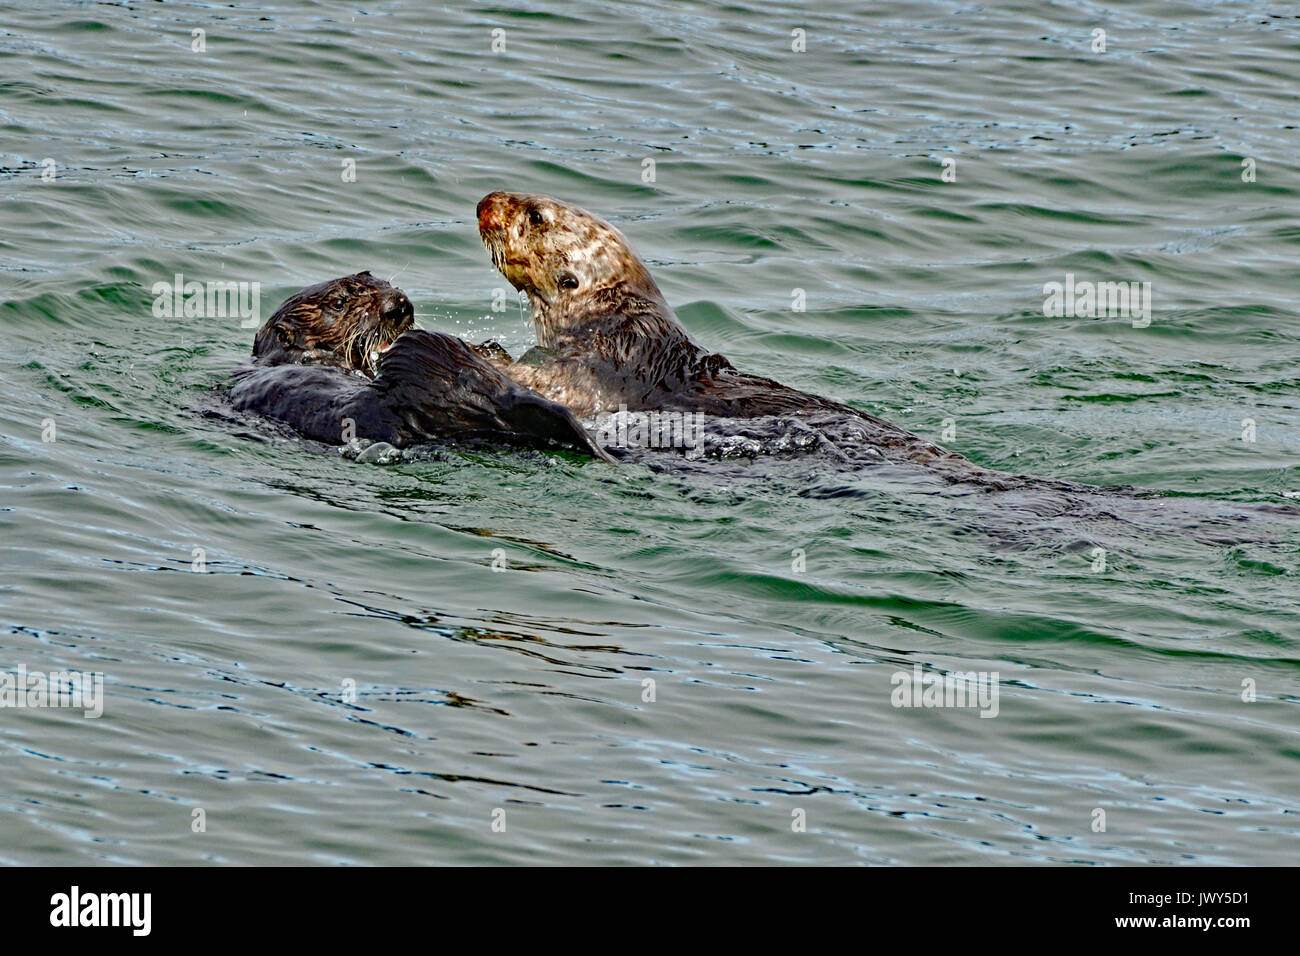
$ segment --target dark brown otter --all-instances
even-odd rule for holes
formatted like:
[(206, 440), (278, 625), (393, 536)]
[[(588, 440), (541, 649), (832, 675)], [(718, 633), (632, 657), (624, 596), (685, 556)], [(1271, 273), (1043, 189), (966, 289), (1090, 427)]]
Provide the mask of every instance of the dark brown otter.
[(498, 356), (493, 362), (515, 380), (585, 416), (619, 410), (675, 410), (728, 418), (787, 416), (824, 420), (851, 417), (862, 441), (888, 455), (945, 467), (975, 469), (966, 459), (886, 421), (837, 402), (790, 388), (770, 379), (740, 372), (721, 354), (712, 353), (693, 342), (624, 236), (606, 221), (578, 207), (547, 196), (494, 192), (481, 199), (477, 208), (480, 235), (497, 268), (515, 288), (528, 294), (539, 347), (510, 365)]
[(318, 364), (374, 372), (379, 353), (391, 345), (396, 338), (413, 324), (413, 307), (404, 292), (364, 271), (308, 287), (287, 299), (256, 333), (253, 349), (254, 360), (261, 364)]
[(364, 272), (308, 287), (286, 301), (256, 335), (252, 363), (236, 371), (228, 396), (235, 408), (285, 423), (307, 438), (340, 445), (355, 437), (402, 447), (446, 438), (539, 447), (558, 444), (609, 461), (568, 408), (543, 398), (507, 378), (461, 340), (445, 334), (411, 329), (414, 309), (402, 291)]

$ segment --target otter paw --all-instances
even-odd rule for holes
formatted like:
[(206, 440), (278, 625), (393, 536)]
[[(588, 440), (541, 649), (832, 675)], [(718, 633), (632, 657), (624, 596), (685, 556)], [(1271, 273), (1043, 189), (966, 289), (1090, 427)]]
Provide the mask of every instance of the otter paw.
[(382, 465), (389, 464), (402, 459), (401, 451), (387, 442), (376, 442), (357, 455), (355, 460), (359, 463), (370, 463)]
[(342, 446), (338, 450), (340, 455), (351, 460), (356, 460), (361, 453), (374, 443), (371, 440), (363, 438), (354, 438)]
[(547, 364), (555, 355), (555, 351), (539, 346), (533, 346), (517, 360), (516, 364), (521, 365), (541, 366)]
[(482, 358), (499, 369), (508, 367), (513, 361), (508, 352), (498, 343), (493, 339), (479, 345), (470, 345), (471, 349)]

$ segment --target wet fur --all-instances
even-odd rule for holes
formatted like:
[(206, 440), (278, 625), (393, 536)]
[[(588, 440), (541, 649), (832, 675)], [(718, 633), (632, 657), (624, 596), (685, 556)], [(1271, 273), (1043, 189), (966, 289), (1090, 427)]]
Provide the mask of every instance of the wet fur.
[[(417, 330), (393, 332), (411, 324), (410, 303), (400, 291), (364, 272), (308, 288), (287, 300), (257, 335), (252, 362), (235, 372), (228, 394), (234, 408), (287, 424), (304, 437), (332, 444), (344, 443), (345, 421), (351, 419), (355, 436), (400, 447), (445, 439), (470, 440), (534, 447), (560, 445), (609, 461), (609, 456), (594, 443), (568, 408), (541, 397), (509, 379), (460, 339), (440, 333)], [(391, 345), (372, 363), (371, 354), (391, 341)]]
[(606, 221), (574, 205), (545, 196), (497, 193), (486, 195), (478, 207), (480, 235), (495, 265), (515, 287), (528, 295), (541, 353), (540, 360), (516, 362), (504, 367), (511, 378), (585, 416), (616, 411), (621, 403), (631, 410), (699, 411), (714, 417), (753, 418), (768, 416), (836, 416), (853, 419), (865, 441), (893, 455), (928, 464), (975, 470), (969, 461), (891, 423), (837, 402), (790, 388), (770, 379), (737, 371), (725, 357), (694, 344), (622, 233)]
[(373, 374), (373, 355), (413, 324), (413, 307), (402, 291), (365, 271), (311, 286), (288, 298), (254, 336), (253, 358), (256, 363), (268, 365), (295, 364), (316, 364), (363, 370)]

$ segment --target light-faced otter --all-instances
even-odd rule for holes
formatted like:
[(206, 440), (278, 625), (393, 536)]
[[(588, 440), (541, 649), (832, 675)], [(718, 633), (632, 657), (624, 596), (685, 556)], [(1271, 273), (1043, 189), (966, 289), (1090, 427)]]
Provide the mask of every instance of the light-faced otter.
[(285, 423), (307, 438), (338, 445), (356, 437), (400, 447), (443, 439), (473, 440), (538, 447), (557, 444), (609, 461), (609, 456), (592, 440), (570, 410), (511, 381), (460, 339), (440, 333), (412, 329), (413, 308), (403, 292), (366, 271), (309, 287), (286, 300), (255, 335), (252, 363), (236, 371), (228, 394), (234, 408)]
[(837, 402), (790, 388), (770, 379), (740, 372), (725, 358), (694, 343), (665, 300), (641, 259), (633, 252), (621, 232), (606, 221), (574, 205), (546, 196), (493, 192), (476, 206), (480, 235), (496, 267), (515, 288), (527, 293), (539, 346), (513, 364), (496, 355), (489, 358), (516, 381), (586, 417), (619, 409), (694, 411), (722, 418), (785, 416), (822, 421), (851, 419), (858, 439), (891, 458), (904, 458), (952, 470), (977, 471), (975, 464), (889, 422)]

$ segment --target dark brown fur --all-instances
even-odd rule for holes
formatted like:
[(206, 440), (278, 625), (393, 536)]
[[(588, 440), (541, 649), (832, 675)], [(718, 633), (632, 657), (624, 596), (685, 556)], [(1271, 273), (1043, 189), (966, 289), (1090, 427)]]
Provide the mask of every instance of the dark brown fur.
[(410, 329), (414, 311), (402, 291), (364, 272), (308, 287), (286, 301), (256, 335), (252, 363), (237, 371), (228, 394), (234, 407), (287, 424), (305, 437), (337, 445), (353, 437), (386, 442), (398, 447), (446, 439), (531, 446), (560, 445), (609, 461), (608, 455), (594, 443), (568, 408), (544, 399), (506, 377), (461, 340), (446, 334)]
[(286, 300), (256, 334), (253, 349), (253, 360), (260, 364), (324, 364), (373, 373), (376, 355), (413, 324), (413, 307), (401, 290), (364, 271), (308, 287)]

